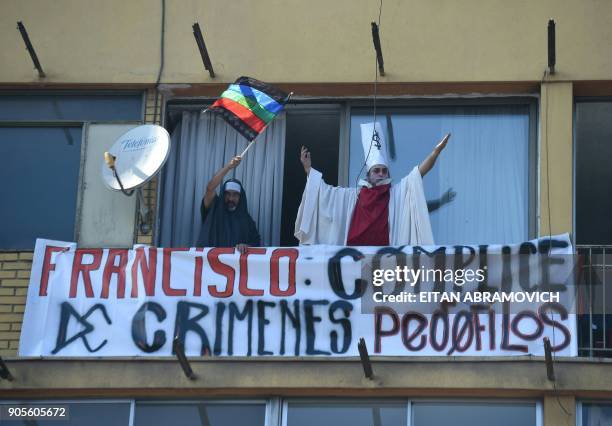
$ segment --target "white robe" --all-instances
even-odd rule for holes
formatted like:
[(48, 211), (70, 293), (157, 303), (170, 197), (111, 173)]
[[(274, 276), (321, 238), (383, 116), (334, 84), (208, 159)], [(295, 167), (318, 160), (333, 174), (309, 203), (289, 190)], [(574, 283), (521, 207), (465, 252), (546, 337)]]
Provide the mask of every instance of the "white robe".
[[(330, 186), (323, 181), (321, 172), (311, 168), (304, 191), (296, 219), (294, 236), (299, 240), (300, 245), (322, 244), (337, 245), (346, 245), (349, 228), (358, 195), (359, 188), (346, 188)], [(389, 213), (389, 240), (391, 246), (408, 245), (433, 245), (434, 243), (426, 200), (424, 194), (421, 174), (417, 166), (397, 184), (393, 185), (390, 190)]]

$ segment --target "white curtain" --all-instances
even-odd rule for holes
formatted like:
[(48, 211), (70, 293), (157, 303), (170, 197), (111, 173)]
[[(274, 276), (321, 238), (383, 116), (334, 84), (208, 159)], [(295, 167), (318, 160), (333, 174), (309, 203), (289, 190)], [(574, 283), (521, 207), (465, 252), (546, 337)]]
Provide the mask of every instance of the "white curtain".
[[(159, 245), (169, 247), (189, 247), (195, 245), (202, 225), (200, 211), (200, 205), (208, 182), (220, 168), (227, 164), (232, 157), (241, 153), (247, 147), (247, 141), (237, 132), (217, 115), (208, 113), (184, 111), (181, 121), (171, 135), (171, 148), (170, 155), (165, 167), (161, 184), (160, 223), (160, 236)], [(275, 246), (280, 244), (280, 232), (282, 197), (285, 130), (286, 124), (283, 112), (275, 120), (271, 122), (249, 150), (240, 165), (226, 176), (224, 180), (234, 177), (242, 182), (246, 193), (249, 213), (257, 225), (263, 246)]]
[(529, 125), (528, 116), (517, 114), (485, 114), (468, 116), (448, 116), (441, 120), (440, 135), (452, 128), (453, 137), (439, 158), (436, 166), (430, 173), (437, 174), (437, 187), (433, 191), (441, 194), (451, 186), (457, 193), (455, 200), (432, 214), (432, 219), (444, 243), (479, 244), (516, 243), (528, 239), (528, 186), (529, 166), (528, 155)]
[[(377, 120), (383, 124), (383, 129), (387, 142), (392, 127), (394, 144), (394, 149), (389, 154), (391, 175), (395, 183), (429, 155), (438, 141), (448, 132), (452, 132), (452, 137), (433, 168), (423, 180), (427, 200), (436, 200), (450, 188), (457, 194), (453, 201), (430, 213), (435, 244), (493, 244), (522, 242), (528, 239), (529, 163), (529, 112), (527, 106), (509, 106), (455, 107), (408, 109), (404, 112), (381, 112)], [(360, 123), (372, 122), (372, 115), (357, 112), (352, 114), (351, 123), (350, 168), (349, 181), (352, 186), (363, 164), (364, 154), (361, 146)], [(392, 126), (388, 126), (387, 115), (391, 120)]]

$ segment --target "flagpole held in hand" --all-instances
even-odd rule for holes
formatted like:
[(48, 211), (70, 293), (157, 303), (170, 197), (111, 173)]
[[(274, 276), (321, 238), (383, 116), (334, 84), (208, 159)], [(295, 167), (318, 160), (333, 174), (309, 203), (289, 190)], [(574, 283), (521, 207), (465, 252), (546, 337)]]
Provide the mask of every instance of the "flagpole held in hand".
[(243, 157), (245, 154), (254, 143), (256, 141), (254, 140), (250, 142), (246, 148), (240, 155), (240, 157)]

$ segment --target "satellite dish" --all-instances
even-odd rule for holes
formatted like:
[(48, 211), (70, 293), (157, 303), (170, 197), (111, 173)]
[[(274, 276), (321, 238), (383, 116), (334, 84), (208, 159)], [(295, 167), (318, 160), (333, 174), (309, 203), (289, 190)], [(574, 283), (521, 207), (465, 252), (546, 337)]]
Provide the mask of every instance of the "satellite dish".
[(136, 127), (127, 132), (117, 139), (105, 156), (102, 166), (102, 176), (105, 184), (109, 189), (126, 193), (126, 190), (135, 189), (145, 184), (157, 174), (165, 163), (169, 155), (170, 141), (168, 132), (161, 126), (149, 124)]

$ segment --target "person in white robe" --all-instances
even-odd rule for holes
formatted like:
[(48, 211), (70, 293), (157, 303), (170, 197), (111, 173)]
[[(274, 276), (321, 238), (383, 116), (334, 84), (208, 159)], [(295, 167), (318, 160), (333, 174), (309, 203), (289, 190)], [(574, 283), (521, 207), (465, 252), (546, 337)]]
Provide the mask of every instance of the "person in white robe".
[[(389, 185), (390, 181), (386, 156), (386, 145), (380, 125), (379, 122), (362, 124), (362, 140), (368, 173), (365, 181), (361, 180), (357, 188), (334, 187), (325, 183), (320, 172), (312, 167), (310, 154), (307, 148), (301, 147), (301, 161), (308, 177), (297, 215), (294, 234), (301, 245), (325, 244), (334, 245), (346, 245), (351, 226), (355, 226), (353, 215), (362, 190), (380, 185)], [(430, 155), (398, 183), (390, 186), (388, 198), (388, 227), (384, 224), (389, 233), (388, 243), (393, 246), (408, 245), (433, 245), (434, 241), (423, 186), (422, 178), (434, 165), (438, 156), (447, 144), (450, 134), (447, 134), (436, 146)]]

